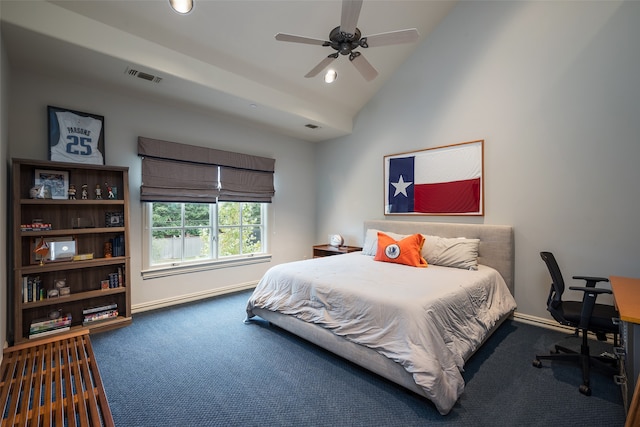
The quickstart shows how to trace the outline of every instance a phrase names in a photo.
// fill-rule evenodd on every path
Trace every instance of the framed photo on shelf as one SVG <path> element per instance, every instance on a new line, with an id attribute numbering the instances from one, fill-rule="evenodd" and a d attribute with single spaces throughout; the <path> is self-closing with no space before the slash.
<path id="1" fill-rule="evenodd" d="M 123 227 L 124 225 L 124 213 L 120 212 L 106 212 L 105 217 L 105 223 L 106 227 Z"/>
<path id="2" fill-rule="evenodd" d="M 54 161 L 105 165 L 104 155 L 104 120 L 103 116 L 56 107 L 48 106 L 48 130 L 49 160 Z"/>
<path id="3" fill-rule="evenodd" d="M 36 169 L 35 172 L 34 182 L 35 186 L 42 186 L 49 188 L 52 199 L 67 199 L 69 186 L 69 173 L 66 171 Z"/>

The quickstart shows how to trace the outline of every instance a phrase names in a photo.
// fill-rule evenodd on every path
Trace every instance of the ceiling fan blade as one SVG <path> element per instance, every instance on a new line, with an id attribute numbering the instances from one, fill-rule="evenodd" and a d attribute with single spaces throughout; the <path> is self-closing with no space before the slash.
<path id="1" fill-rule="evenodd" d="M 377 70 L 372 66 L 360 52 L 353 52 L 350 56 L 350 60 L 355 67 L 361 74 L 365 79 L 366 81 L 370 81 L 376 78 L 378 74 Z"/>
<path id="2" fill-rule="evenodd" d="M 324 40 L 316 39 L 289 34 L 279 33 L 275 35 L 275 40 L 281 41 L 301 43 L 317 45 L 323 45 L 328 42 Z"/>
<path id="3" fill-rule="evenodd" d="M 398 44 L 409 43 L 417 41 L 419 37 L 419 32 L 415 28 L 411 29 L 388 32 L 367 36 L 361 39 L 361 46 L 365 48 L 370 47 L 374 47 Z"/>
<path id="4" fill-rule="evenodd" d="M 343 0 L 342 7 L 342 13 L 341 18 L 340 31 L 346 33 L 351 34 L 355 34 L 357 23 L 361 9 L 363 1 L 361 0 Z"/>
<path id="5" fill-rule="evenodd" d="M 338 55 L 337 53 L 329 55 L 325 58 L 317 65 L 303 77 L 308 78 L 314 77 L 319 73 L 329 66 L 337 57 Z"/>

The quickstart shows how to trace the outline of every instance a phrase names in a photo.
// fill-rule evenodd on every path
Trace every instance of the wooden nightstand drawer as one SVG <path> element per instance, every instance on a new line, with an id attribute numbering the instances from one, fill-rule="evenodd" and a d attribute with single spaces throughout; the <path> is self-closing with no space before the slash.
<path id="1" fill-rule="evenodd" d="M 313 257 L 316 258 L 343 254 L 362 250 L 362 247 L 350 246 L 343 246 L 337 247 L 326 244 L 322 245 L 317 245 L 313 246 Z"/>

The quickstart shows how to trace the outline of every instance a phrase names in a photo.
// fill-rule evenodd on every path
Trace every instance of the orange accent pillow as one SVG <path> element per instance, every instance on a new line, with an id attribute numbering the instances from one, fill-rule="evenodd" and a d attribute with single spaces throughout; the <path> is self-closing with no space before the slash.
<path id="1" fill-rule="evenodd" d="M 420 234 L 415 234 L 404 238 L 398 241 L 382 232 L 378 232 L 378 240 L 377 251 L 374 260 L 379 261 L 396 263 L 418 267 L 428 267 L 427 263 L 420 253 L 425 240 L 424 236 Z"/>

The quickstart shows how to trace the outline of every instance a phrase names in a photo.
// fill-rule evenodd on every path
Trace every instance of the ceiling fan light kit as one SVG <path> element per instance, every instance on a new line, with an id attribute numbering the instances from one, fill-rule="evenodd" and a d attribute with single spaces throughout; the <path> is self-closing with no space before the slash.
<path id="1" fill-rule="evenodd" d="M 341 24 L 330 31 L 328 41 L 289 34 L 279 33 L 275 36 L 276 40 L 299 43 L 318 45 L 326 47 L 330 47 L 336 51 L 325 58 L 304 76 L 308 78 L 314 77 L 325 69 L 340 55 L 348 55 L 350 61 L 367 82 L 373 80 L 378 74 L 377 70 L 368 62 L 361 52 L 354 50 L 358 48 L 364 49 L 372 47 L 415 42 L 420 37 L 416 28 L 382 33 L 363 37 L 357 23 L 362 5 L 362 0 L 343 0 L 342 9 Z"/>
<path id="2" fill-rule="evenodd" d="M 337 72 L 333 69 L 329 69 L 325 75 L 324 78 L 325 83 L 333 83 L 337 78 Z"/>

